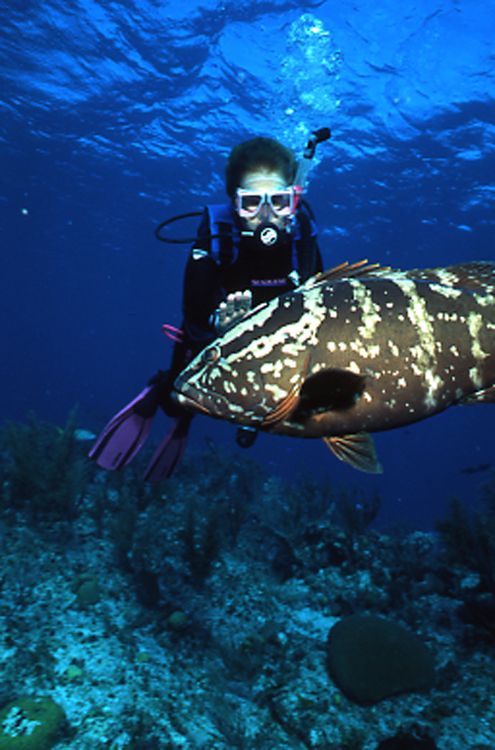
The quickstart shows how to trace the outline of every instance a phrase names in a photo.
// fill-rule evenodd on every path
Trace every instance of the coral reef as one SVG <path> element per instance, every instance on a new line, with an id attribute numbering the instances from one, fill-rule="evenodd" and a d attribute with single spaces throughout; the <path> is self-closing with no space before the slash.
<path id="1" fill-rule="evenodd" d="M 495 473 L 481 486 L 481 508 L 471 514 L 459 498 L 453 497 L 449 499 L 448 511 L 444 519 L 437 522 L 436 527 L 441 539 L 441 559 L 456 576 L 459 580 L 467 575 L 468 571 L 474 576 L 470 585 L 464 586 L 459 596 L 462 602 L 459 609 L 459 615 L 464 622 L 486 633 L 492 641 L 495 636 Z"/>
<path id="2" fill-rule="evenodd" d="M 41 424 L 32 417 L 28 426 L 6 426 L 1 457 L 2 492 L 1 501 L 0 649 L 2 669 L 0 704 L 4 708 L 25 696 L 43 696 L 59 705 L 67 717 L 53 741 L 56 750 L 148 750 L 234 750 L 376 750 L 386 748 L 461 750 L 495 747 L 495 700 L 492 687 L 495 646 L 491 629 L 492 555 L 493 486 L 487 486 L 482 504 L 483 523 L 457 507 L 437 534 L 379 527 L 379 497 L 363 495 L 359 487 L 343 489 L 304 475 L 292 488 L 242 456 L 225 454 L 211 442 L 204 453 L 189 454 L 177 476 L 159 485 L 142 485 L 140 463 L 117 475 L 88 467 L 72 419 L 64 430 Z M 423 642 L 435 660 L 436 679 L 430 690 L 385 697 L 373 706 L 356 704 L 327 673 L 327 638 L 352 617 L 391 620 Z M 26 452 L 35 459 L 38 476 L 33 476 Z"/>
<path id="3" fill-rule="evenodd" d="M 60 727 L 65 717 L 63 709 L 51 698 L 34 696 L 29 698 L 20 698 L 4 706 L 0 711 L 0 750 L 50 750 L 54 743 Z"/>

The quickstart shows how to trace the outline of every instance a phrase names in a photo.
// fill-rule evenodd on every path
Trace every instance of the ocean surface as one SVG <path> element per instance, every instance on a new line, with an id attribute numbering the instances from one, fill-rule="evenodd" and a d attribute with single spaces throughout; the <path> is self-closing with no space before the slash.
<path id="1" fill-rule="evenodd" d="M 181 283 L 188 245 L 167 246 L 154 239 L 154 227 L 166 218 L 224 200 L 223 165 L 234 144 L 259 134 L 275 137 L 301 153 L 312 128 L 331 127 L 332 139 L 318 148 L 307 197 L 316 214 L 325 266 L 364 259 L 395 267 L 441 266 L 468 260 L 494 259 L 495 193 L 495 3 L 491 0 L 420 0 L 414 4 L 299 0 L 264 2 L 132 0 L 18 0 L 0 7 L 0 242 L 2 265 L 0 279 L 1 353 L 0 420 L 25 420 L 30 409 L 41 419 L 63 426 L 72 407 L 79 404 L 79 426 L 96 432 L 169 361 L 171 346 L 160 330 L 162 322 L 180 325 Z M 261 435 L 249 454 L 277 475 L 292 478 L 302 469 L 338 485 L 379 489 L 382 500 L 381 523 L 406 522 L 429 528 L 453 493 L 474 506 L 483 472 L 476 469 L 494 463 L 493 406 L 457 408 L 408 428 L 378 435 L 376 442 L 385 473 L 369 479 L 338 462 L 320 441 L 301 441 Z M 194 421 L 190 446 L 201 449 L 208 437 L 235 453 L 234 428 L 202 417 Z M 194 235 L 195 223 L 184 222 L 171 227 L 178 238 Z M 157 425 L 156 438 L 167 428 L 164 417 Z"/>

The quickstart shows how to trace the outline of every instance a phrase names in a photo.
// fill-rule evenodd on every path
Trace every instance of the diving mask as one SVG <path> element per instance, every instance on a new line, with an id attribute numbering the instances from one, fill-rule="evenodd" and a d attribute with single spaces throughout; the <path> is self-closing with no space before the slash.
<path id="1" fill-rule="evenodd" d="M 282 218 L 291 218 L 295 213 L 300 196 L 302 191 L 297 186 L 290 186 L 285 188 L 281 188 L 271 191 L 260 191 L 238 188 L 236 192 L 236 209 L 238 214 L 241 218 L 249 220 L 257 217 L 260 213 L 264 205 L 267 205 L 275 216 Z"/>

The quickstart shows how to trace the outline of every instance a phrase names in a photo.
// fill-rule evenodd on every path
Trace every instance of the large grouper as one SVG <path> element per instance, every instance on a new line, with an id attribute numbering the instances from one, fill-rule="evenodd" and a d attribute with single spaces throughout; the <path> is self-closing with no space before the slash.
<path id="1" fill-rule="evenodd" d="M 344 264 L 312 279 L 298 288 L 254 309 L 208 346 L 188 365 L 175 382 L 174 398 L 182 406 L 210 416 L 275 434 L 304 438 L 322 438 L 338 458 L 365 472 L 381 472 L 370 433 L 401 427 L 437 414 L 454 404 L 495 403 L 495 262 L 470 262 L 443 268 L 402 271 L 381 268 L 365 263 Z"/>

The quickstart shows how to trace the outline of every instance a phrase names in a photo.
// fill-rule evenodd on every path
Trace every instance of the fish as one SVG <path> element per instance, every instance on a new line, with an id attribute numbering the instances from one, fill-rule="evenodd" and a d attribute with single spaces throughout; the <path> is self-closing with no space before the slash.
<path id="1" fill-rule="evenodd" d="M 468 475 L 472 475 L 477 473 L 482 472 L 488 471 L 491 467 L 491 463 L 482 463 L 475 466 L 470 466 L 460 469 L 461 473 Z"/>
<path id="2" fill-rule="evenodd" d="M 363 261 L 351 265 L 345 263 L 313 278 L 292 291 L 258 306 L 198 354 L 175 381 L 173 397 L 180 406 L 212 417 L 273 434 L 302 438 L 321 438 L 337 458 L 362 471 L 379 474 L 382 470 L 371 433 L 396 429 L 433 416 L 454 405 L 495 403 L 495 262 L 476 261 L 432 269 L 393 270 Z"/>
<path id="3" fill-rule="evenodd" d="M 77 428 L 74 432 L 74 436 L 77 440 L 82 442 L 86 441 L 95 440 L 97 436 L 92 431 L 85 429 L 81 428 Z"/>

